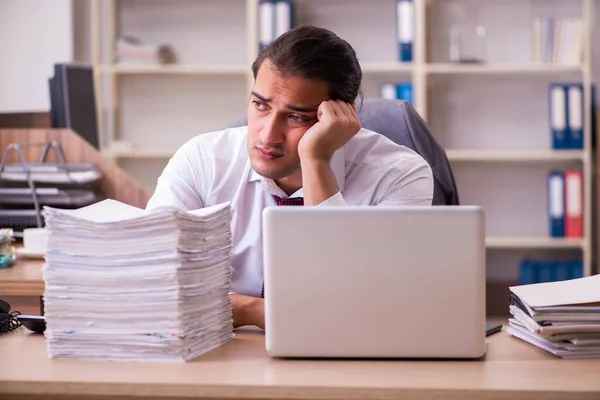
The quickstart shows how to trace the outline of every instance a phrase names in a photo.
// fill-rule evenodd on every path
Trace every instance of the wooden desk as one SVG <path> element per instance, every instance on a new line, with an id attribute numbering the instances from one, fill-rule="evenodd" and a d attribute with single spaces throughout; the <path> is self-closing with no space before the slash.
<path id="1" fill-rule="evenodd" d="M 0 335 L 0 398 L 31 399 L 131 399 L 135 398 L 168 399 L 198 398 L 209 399 L 428 399 L 563 399 L 600 399 L 600 360 L 562 360 L 502 332 L 488 338 L 488 351 L 485 359 L 473 361 L 349 361 L 281 360 L 267 357 L 264 347 L 264 334 L 256 331 L 239 331 L 234 340 L 190 363 L 136 363 L 49 359 L 44 336 L 28 333 L 21 328 L 16 332 Z"/>

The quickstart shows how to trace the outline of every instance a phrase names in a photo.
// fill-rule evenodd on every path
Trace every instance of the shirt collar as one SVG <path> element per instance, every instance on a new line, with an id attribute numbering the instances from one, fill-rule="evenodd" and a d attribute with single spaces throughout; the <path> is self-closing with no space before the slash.
<path id="1" fill-rule="evenodd" d="M 303 195 L 302 188 L 291 196 L 287 196 L 275 183 L 273 180 L 261 176 L 254 170 L 250 164 L 250 171 L 248 179 L 248 182 L 261 181 L 265 190 L 270 192 L 283 198 L 294 197 L 302 197 Z M 340 193 L 345 189 L 345 160 L 344 151 L 343 147 L 334 153 L 331 163 L 332 171 L 336 179 Z M 248 164 L 250 161 L 248 158 Z"/>

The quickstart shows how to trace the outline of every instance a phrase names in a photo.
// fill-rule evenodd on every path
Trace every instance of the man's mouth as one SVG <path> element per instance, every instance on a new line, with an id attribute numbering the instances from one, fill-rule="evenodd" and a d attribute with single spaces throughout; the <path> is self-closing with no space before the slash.
<path id="1" fill-rule="evenodd" d="M 283 154 L 276 152 L 269 151 L 256 147 L 257 151 L 261 157 L 262 158 L 268 160 L 273 160 L 282 156 L 283 156 Z"/>

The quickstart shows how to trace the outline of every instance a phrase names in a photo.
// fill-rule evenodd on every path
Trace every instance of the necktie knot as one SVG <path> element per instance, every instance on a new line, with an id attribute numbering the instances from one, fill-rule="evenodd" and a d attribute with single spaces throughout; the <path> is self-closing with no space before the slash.
<path id="1" fill-rule="evenodd" d="M 303 206 L 304 202 L 302 197 L 298 197 L 283 199 L 277 196 L 274 196 L 275 199 L 278 206 Z"/>

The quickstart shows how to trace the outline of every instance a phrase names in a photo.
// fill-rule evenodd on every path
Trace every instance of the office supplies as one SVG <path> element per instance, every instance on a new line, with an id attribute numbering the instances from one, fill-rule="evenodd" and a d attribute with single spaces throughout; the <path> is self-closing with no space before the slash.
<path id="1" fill-rule="evenodd" d="M 565 175 L 565 237 L 583 237 L 583 178 L 581 170 L 566 170 Z"/>
<path id="2" fill-rule="evenodd" d="M 230 257 L 231 247 L 231 209 L 228 203 L 186 212 L 167 207 L 147 211 L 112 200 L 106 200 L 74 211 L 45 207 L 43 212 L 49 232 L 44 270 L 46 335 L 50 357 L 87 358 L 103 360 L 188 361 L 232 339 L 232 310 L 229 296 L 232 270 Z"/>
<path id="3" fill-rule="evenodd" d="M 549 88 L 549 106 L 551 137 L 551 147 L 554 149 L 563 149 L 568 148 L 567 113 L 567 97 L 565 85 L 560 84 L 551 84 Z"/>
<path id="4" fill-rule="evenodd" d="M 509 320 L 509 326 L 506 331 L 512 335 L 539 347 L 559 357 L 566 358 L 600 358 L 600 274 L 586 277 L 558 282 L 544 283 L 509 287 L 511 303 L 509 310 L 512 316 Z M 586 340 L 592 340 L 592 344 L 584 344 Z"/>
<path id="5" fill-rule="evenodd" d="M 477 358 L 485 353 L 485 268 L 484 213 L 477 206 L 398 206 L 394 207 L 332 206 L 328 207 L 268 207 L 263 212 L 263 239 L 265 295 L 266 343 L 268 354 L 278 357 L 358 357 L 393 358 L 416 357 L 453 358 Z M 440 326 L 444 326 L 442 341 Z"/>
<path id="6" fill-rule="evenodd" d="M 498 332 L 500 332 L 502 329 L 502 324 L 486 323 L 486 337 Z"/>
<path id="7" fill-rule="evenodd" d="M 16 318 L 19 323 L 26 328 L 31 331 L 38 333 L 42 333 L 46 330 L 45 316 L 21 315 L 17 315 Z"/>
<path id="8" fill-rule="evenodd" d="M 583 149 L 584 145 L 583 130 L 583 120 L 584 116 L 583 111 L 583 84 L 570 84 L 566 86 L 567 88 L 567 108 L 568 112 L 567 115 L 568 147 L 572 149 Z"/>
<path id="9" fill-rule="evenodd" d="M 564 174 L 562 171 L 554 170 L 549 173 L 548 178 L 548 208 L 550 231 L 550 237 L 565 237 L 565 193 Z"/>
<path id="10" fill-rule="evenodd" d="M 16 317 L 21 313 L 16 311 L 11 311 L 11 305 L 7 302 L 3 300 L 0 300 L 0 333 L 4 333 L 12 331 L 22 326 Z"/>
<path id="11" fill-rule="evenodd" d="M 402 62 L 413 62 L 414 23 L 414 5 L 412 0 L 397 0 L 396 19 L 397 37 L 399 53 L 398 59 Z"/>

